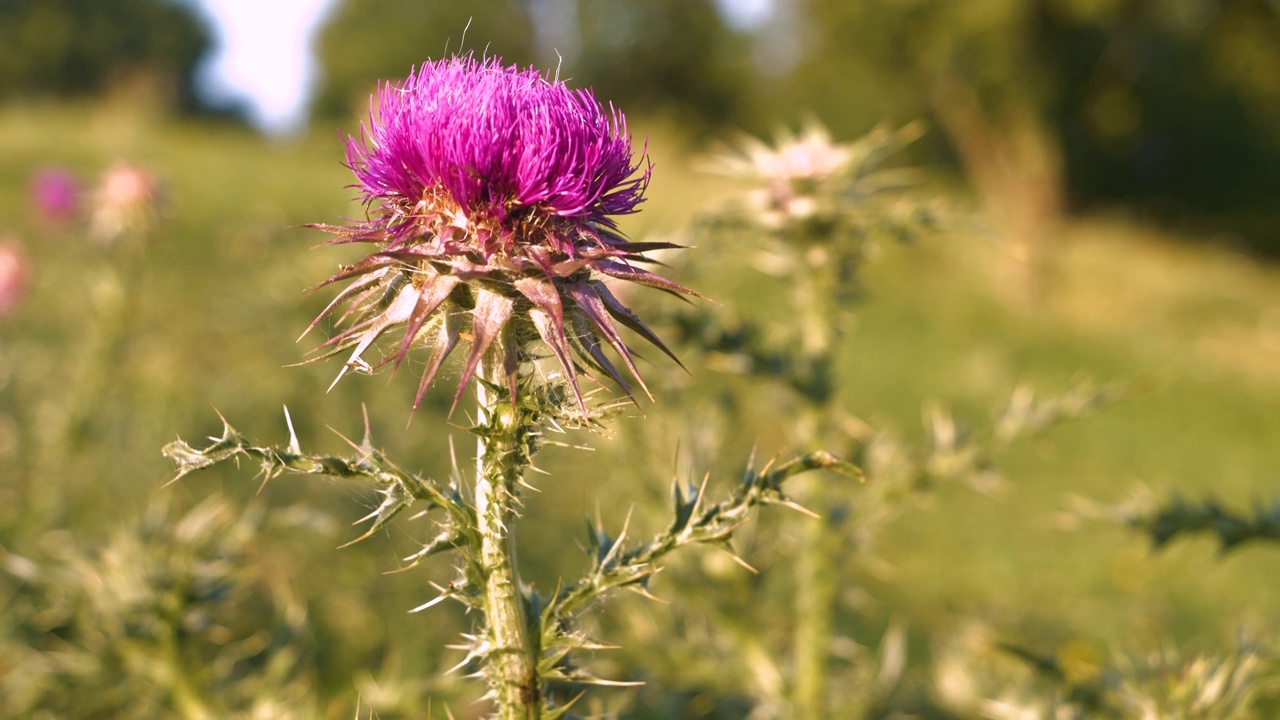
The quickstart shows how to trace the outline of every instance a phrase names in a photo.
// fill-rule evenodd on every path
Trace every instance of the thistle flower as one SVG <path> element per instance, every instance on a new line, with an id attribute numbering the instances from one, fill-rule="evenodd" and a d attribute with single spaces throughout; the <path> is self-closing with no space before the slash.
<path id="1" fill-rule="evenodd" d="M 405 327 L 398 352 L 381 359 L 399 365 L 411 347 L 421 344 L 433 349 L 414 401 L 416 407 L 444 361 L 464 337 L 470 344 L 454 404 L 486 353 L 498 352 L 511 383 L 526 340 L 541 338 L 549 348 L 583 408 L 578 372 L 601 371 L 630 395 L 628 384 L 601 348 L 611 346 L 643 389 L 644 385 L 618 327 L 626 327 L 675 360 L 671 350 L 609 290 L 607 279 L 635 282 L 682 296 L 698 294 L 644 268 L 646 251 L 676 247 L 672 244 L 630 242 L 619 232 L 615 217 L 637 211 L 651 174 L 643 152 L 635 157 L 622 112 L 603 108 L 589 90 L 575 90 L 528 70 L 467 56 L 423 64 L 403 82 L 381 84 L 359 137 L 347 137 L 346 158 L 368 209 L 367 220 L 348 226 L 315 225 L 337 236 L 333 243 L 371 243 L 376 250 L 323 283 L 353 280 L 313 322 L 312 327 L 345 304 L 338 318 L 349 325 L 326 343 L 327 356 L 351 350 L 343 370 L 372 370 L 361 355 L 390 328 Z"/>
<path id="2" fill-rule="evenodd" d="M 80 202 L 80 185 L 75 175 L 65 169 L 55 166 L 50 166 L 40 170 L 32 176 L 29 185 L 29 204 L 35 215 L 44 223 L 55 226 L 63 225 L 74 219 L 78 214 Z"/>
<path id="3" fill-rule="evenodd" d="M 156 208 L 159 184 L 155 175 L 148 169 L 121 162 L 117 162 L 104 171 L 93 193 L 89 235 L 104 245 L 111 245 L 126 233 L 146 231 L 153 218 Z"/>
<path id="4" fill-rule="evenodd" d="M 30 269 L 24 254 L 17 242 L 5 237 L 0 237 L 0 318 L 15 314 L 25 294 L 29 280 Z"/>
<path id="5" fill-rule="evenodd" d="M 756 186 L 747 196 L 746 210 L 753 220 L 768 230 L 787 233 L 806 228 L 809 235 L 830 235 L 829 231 L 843 224 L 859 224 L 857 208 L 881 193 L 894 194 L 918 181 L 911 171 L 880 168 L 884 159 L 919 138 L 924 129 L 917 122 L 895 131 L 880 127 L 853 143 L 835 143 L 824 127 L 813 121 L 798 135 L 786 131 L 779 133 L 773 146 L 749 135 L 742 140 L 740 149 L 712 158 L 708 167 L 710 171 L 747 180 Z"/>

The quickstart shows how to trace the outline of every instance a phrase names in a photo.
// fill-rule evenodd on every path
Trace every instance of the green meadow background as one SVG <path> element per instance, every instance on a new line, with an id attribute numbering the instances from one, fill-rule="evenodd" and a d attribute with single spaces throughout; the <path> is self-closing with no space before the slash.
<path id="1" fill-rule="evenodd" d="M 90 558 L 162 505 L 174 516 L 215 495 L 238 514 L 266 509 L 245 559 L 260 582 L 301 610 L 298 665 L 318 717 L 351 717 L 358 707 L 388 718 L 435 715 L 475 716 L 481 683 L 442 673 L 463 658 L 447 648 L 473 621 L 448 603 L 410 615 L 453 575 L 446 559 L 394 573 L 432 531 L 429 519 L 403 517 L 366 541 L 337 549 L 364 531 L 349 524 L 376 507 L 374 495 L 342 482 L 285 476 L 262 485 L 252 466 L 217 467 L 166 486 L 173 470 L 159 449 L 179 436 L 194 442 L 221 432 L 220 414 L 256 441 L 286 443 L 285 406 L 307 451 L 342 453 L 362 432 L 364 407 L 376 440 L 400 465 L 439 479 L 449 474 L 451 442 L 463 466 L 471 453 L 463 409 L 448 419 L 449 372 L 416 413 L 409 412 L 421 357 L 397 374 L 347 377 L 327 393 L 337 362 L 295 366 L 326 332 L 296 340 L 333 291 L 307 291 L 356 255 L 303 225 L 362 215 L 343 160 L 341 134 L 357 130 L 355 112 L 321 113 L 300 136 L 269 140 L 227 115 L 182 111 L 167 94 L 127 81 L 85 93 L 9 93 L 0 107 L 0 235 L 21 246 L 31 271 L 26 296 L 0 326 L 0 606 L 13 608 L 27 581 L 19 560 L 51 567 L 72 548 Z M 1253 187 L 1259 201 L 1247 210 L 1158 212 L 1118 191 L 1105 203 L 1071 195 L 1039 245 L 1037 278 L 1029 291 L 1010 258 L 1009 226 L 976 186 L 945 120 L 906 102 L 930 121 L 928 136 L 901 160 L 926 171 L 918 193 L 945 208 L 940 228 L 912 242 L 874 244 L 839 357 L 840 404 L 850 415 L 916 443 L 923 439 L 922 408 L 944 406 L 961 423 L 985 427 L 1020 386 L 1051 396 L 1084 381 L 1126 383 L 1126 396 L 1097 413 L 1062 423 L 996 456 L 999 483 L 941 485 L 911 500 L 868 547 L 849 550 L 851 584 L 840 602 L 840 633 L 873 647 L 893 622 L 907 628 L 908 658 L 898 706 L 921 717 L 950 717 L 931 708 L 940 646 L 974 627 L 1051 654 L 1100 662 L 1115 651 L 1230 649 L 1238 635 L 1275 636 L 1280 558 L 1270 546 L 1249 545 L 1224 555 L 1209 538 L 1188 539 L 1155 552 L 1147 538 L 1082 510 L 1143 497 L 1211 497 L 1244 510 L 1275 496 L 1280 465 L 1280 276 L 1261 210 L 1275 211 L 1280 185 Z M 779 389 L 726 373 L 709 362 L 680 370 L 650 357 L 656 398 L 629 408 L 606 435 L 571 433 L 543 453 L 523 511 L 520 559 L 526 578 L 545 593 L 586 566 L 584 516 L 656 531 L 673 478 L 725 488 L 748 460 L 786 454 L 789 399 Z M 672 630 L 673 609 L 730 588 L 756 587 L 761 599 L 736 598 L 748 608 L 786 607 L 786 596 L 770 597 L 802 548 L 785 541 L 798 516 L 767 508 L 746 541 L 759 581 L 712 550 L 694 552 L 649 587 L 662 602 L 622 595 L 592 627 L 622 649 L 598 652 L 594 666 L 606 677 L 647 680 L 644 688 L 592 691 L 645 717 L 743 717 L 748 678 L 710 680 L 725 645 L 699 639 L 716 628 Z M 689 235 L 689 222 L 738 188 L 723 178 L 698 172 L 700 158 L 742 126 L 759 132 L 804 120 L 808 108 L 846 141 L 894 111 L 861 121 L 820 115 L 822 102 L 767 108 L 750 94 L 728 118 L 695 107 L 696 119 L 643 99 L 623 109 L 656 166 L 644 211 L 621 222 L 631 238 L 672 238 L 695 246 L 665 258 L 671 272 L 714 300 L 713 312 L 769 325 L 786 324 L 787 287 L 756 270 L 735 238 Z M 50 226 L 30 208 L 29 183 L 42 167 L 64 167 L 88 185 L 117 160 L 151 168 L 161 183 L 157 220 L 137 263 L 87 238 L 83 223 Z M 97 350 L 106 270 L 119 273 L 128 308 L 109 348 Z M 41 432 L 61 408 L 80 403 L 84 410 L 57 459 L 41 458 Z M 711 430 L 703 407 L 730 393 L 741 413 Z M 639 314 L 660 317 L 675 300 L 632 294 Z M 0 643 L 44 645 L 33 626 L 0 634 Z M 761 616 L 760 634 L 785 634 L 788 618 Z M 0 682 L 17 677 L 19 651 L 5 650 Z"/>

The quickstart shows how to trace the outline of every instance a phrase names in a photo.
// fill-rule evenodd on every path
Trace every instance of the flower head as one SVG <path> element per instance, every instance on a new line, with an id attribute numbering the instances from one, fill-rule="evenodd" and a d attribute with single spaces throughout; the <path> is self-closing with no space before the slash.
<path id="1" fill-rule="evenodd" d="M 26 292 L 30 277 L 30 267 L 20 246 L 16 241 L 8 237 L 0 237 L 0 317 L 15 315 Z"/>
<path id="2" fill-rule="evenodd" d="M 755 138 L 746 136 L 739 150 L 713 158 L 709 170 L 749 181 L 756 187 L 746 197 L 746 211 L 750 218 L 764 228 L 784 234 L 796 234 L 822 240 L 829 239 L 840 226 L 865 222 L 866 208 L 880 200 L 880 194 L 895 195 L 906 186 L 916 183 L 913 174 L 881 167 L 885 159 L 918 138 L 923 126 L 914 122 L 894 132 L 882 126 L 853 143 L 835 143 L 825 128 L 813 121 L 801 133 L 780 132 L 773 146 Z"/>
<path id="3" fill-rule="evenodd" d="M 424 64 L 402 82 L 381 85 L 360 136 L 347 138 L 347 159 L 370 213 L 367 221 L 350 226 L 318 226 L 338 236 L 336 242 L 365 242 L 377 246 L 371 255 L 334 275 L 328 282 L 354 279 L 312 325 L 345 303 L 348 326 L 327 343 L 333 354 L 352 349 L 344 369 L 370 369 L 361 356 L 389 328 L 405 326 L 396 365 L 414 344 L 426 344 L 434 350 L 420 384 L 415 407 L 446 357 L 464 337 L 472 345 L 454 398 L 458 399 L 482 357 L 492 349 L 502 352 L 509 379 L 520 360 L 524 337 L 538 337 L 547 344 L 582 405 L 577 375 L 583 367 L 603 372 L 629 392 L 627 385 L 601 348 L 610 346 L 644 387 L 618 326 L 626 327 L 674 358 L 665 345 L 610 290 L 605 279 L 626 280 L 684 295 L 697 294 L 644 268 L 646 251 L 676 246 L 666 243 L 632 243 L 620 234 L 614 217 L 637 210 L 649 180 L 649 165 L 634 154 L 621 112 L 603 108 L 588 90 L 573 90 L 536 72 L 468 56 Z"/>
<path id="4" fill-rule="evenodd" d="M 117 162 L 104 171 L 93 193 L 93 206 L 89 232 L 91 237 L 105 245 L 111 245 L 128 233 L 145 232 L 153 219 L 159 192 L 159 183 L 154 173 L 143 167 Z"/>
<path id="5" fill-rule="evenodd" d="M 74 219 L 78 213 L 80 202 L 80 185 L 75 175 L 61 167 L 51 166 L 42 169 L 32 176 L 29 186 L 30 206 L 41 221 L 51 225 L 63 225 Z"/>

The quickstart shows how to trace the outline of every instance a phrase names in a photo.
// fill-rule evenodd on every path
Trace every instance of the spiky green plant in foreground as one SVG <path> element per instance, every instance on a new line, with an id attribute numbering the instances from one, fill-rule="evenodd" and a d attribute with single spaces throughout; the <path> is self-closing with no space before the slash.
<path id="1" fill-rule="evenodd" d="M 549 695 L 547 682 L 598 682 L 572 663 L 571 651 L 595 645 L 576 628 L 575 616 L 590 602 L 617 588 L 641 588 L 665 555 L 692 543 L 727 544 L 755 505 L 791 503 L 781 483 L 799 473 L 820 468 L 859 478 L 858 469 L 822 451 L 748 470 L 727 499 L 711 504 L 700 488 L 677 487 L 673 500 L 675 517 L 666 531 L 635 545 L 593 526 L 589 542 L 594 564 L 581 580 L 562 584 L 551 597 L 539 597 L 520 582 L 517 558 L 518 495 L 547 430 L 600 424 L 610 408 L 589 405 L 579 378 L 604 375 L 629 394 L 629 386 L 603 349 L 611 348 L 643 389 L 622 326 L 673 358 L 661 340 L 611 291 L 608 282 L 626 281 L 689 297 L 697 294 L 644 268 L 645 252 L 673 245 L 629 242 L 616 229 L 614 217 L 637 209 L 650 175 L 633 156 L 622 113 L 605 111 L 590 94 L 545 79 L 537 73 L 466 57 L 424 64 L 403 83 L 383 85 L 363 136 L 349 139 L 347 156 L 369 208 L 371 219 L 349 227 L 321 226 L 343 243 L 371 243 L 375 251 L 325 282 L 351 281 L 320 317 L 334 315 L 346 326 L 325 344 L 324 356 L 350 351 L 342 371 L 374 369 L 362 355 L 394 327 L 405 329 L 396 349 L 376 364 L 399 363 L 419 345 L 431 351 L 414 405 L 461 341 L 469 344 L 454 402 L 471 386 L 478 400 L 471 432 L 478 437 L 474 474 L 457 468 L 445 483 L 403 471 L 376 449 L 367 433 L 350 458 L 305 455 L 295 437 L 284 447 L 250 444 L 228 425 L 212 445 L 198 450 L 179 440 L 164 449 L 183 474 L 225 460 L 248 456 L 258 460 L 266 479 L 285 472 L 339 476 L 370 483 L 384 496 L 368 532 L 373 533 L 410 505 L 441 511 L 438 535 L 409 559 L 410 563 L 450 551 L 458 558 L 458 577 L 419 610 L 451 598 L 472 609 L 482 626 L 467 638 L 464 666 L 480 668 L 500 719 L 559 717 L 572 703 Z M 549 350 L 552 369 L 540 368 L 542 348 Z"/>
<path id="2" fill-rule="evenodd" d="M 1262 720 L 1269 717 L 1280 688 L 1280 669 L 1274 644 L 1240 639 L 1233 648 L 1217 652 L 1189 652 L 1169 643 L 1154 652 L 1139 653 L 1116 651 L 1107 656 L 1072 642 L 1065 643 L 1055 652 L 1047 653 L 994 639 L 989 628 L 973 626 L 950 642 L 941 642 L 935 653 L 935 695 L 946 710 L 960 717 L 980 717 L 995 720 L 1088 720 L 1094 718 L 1149 720 Z"/>
<path id="3" fill-rule="evenodd" d="M 1084 720 L 1088 718 L 1136 718 L 1142 720 L 1261 720 L 1273 717 L 1280 702 L 1280 649 L 1275 634 L 1241 633 L 1234 646 L 1225 650 L 1193 652 L 1181 649 L 1169 638 L 1157 650 L 1139 653 L 1113 650 L 1110 658 L 1099 657 L 1083 643 L 1069 640 L 1053 653 L 1019 643 L 994 640 L 985 628 L 976 627 L 960 642 L 944 643 L 935 666 L 937 695 L 948 709 L 962 713 L 978 712 L 993 720 Z M 1154 550 L 1165 550 L 1176 538 L 1199 535 L 1216 537 L 1222 557 L 1255 540 L 1273 544 L 1280 536 L 1280 510 L 1275 503 L 1258 503 L 1249 515 L 1210 499 L 1189 500 L 1177 495 L 1161 503 L 1145 487 L 1132 493 L 1129 500 L 1113 506 L 1075 497 L 1072 510 L 1078 518 L 1117 523 L 1148 537 Z"/>
<path id="4" fill-rule="evenodd" d="M 265 507 L 241 508 L 214 494 L 183 514 L 174 513 L 166 496 L 156 500 L 140 522 L 119 528 L 103 541 L 89 542 L 64 530 L 49 531 L 40 553 L 22 557 L 0 548 L 0 590 L 5 598 L 5 637 L 0 649 L 0 715 L 7 718 L 48 718 L 169 717 L 198 720 L 232 717 L 268 717 L 297 720 L 319 717 L 310 662 L 313 651 L 305 606 L 264 569 L 257 545 L 265 518 Z"/>

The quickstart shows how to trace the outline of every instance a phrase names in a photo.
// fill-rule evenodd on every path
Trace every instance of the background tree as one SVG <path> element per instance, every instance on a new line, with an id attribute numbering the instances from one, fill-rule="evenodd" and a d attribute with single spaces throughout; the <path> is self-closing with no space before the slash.
<path id="1" fill-rule="evenodd" d="M 1027 252 L 1053 229 L 1067 210 L 1123 206 L 1165 223 L 1240 232 L 1255 251 L 1280 256 L 1280 217 L 1273 211 L 1280 170 L 1280 8 L 1265 0 L 1153 3 L 1146 0 L 1028 0 L 1024 2 L 918 0 L 847 3 L 836 0 L 792 0 L 778 5 L 797 19 L 791 31 L 801 52 L 787 72 L 764 77 L 754 104 L 757 113 L 779 106 L 811 110 L 830 124 L 838 137 L 856 134 L 881 118 L 932 117 L 946 138 L 939 157 L 952 153 L 994 220 Z M 762 38 L 778 30 L 772 24 L 761 31 Z"/>
<path id="2" fill-rule="evenodd" d="M 687 123 L 694 134 L 743 122 L 743 102 L 752 83 L 748 38 L 727 28 L 713 0 L 573 0 L 576 4 L 578 50 L 566 65 L 575 82 L 594 87 L 600 97 L 633 108 L 642 108 L 651 113 L 668 113 Z"/>
<path id="3" fill-rule="evenodd" d="M 314 113 L 327 119 L 366 113 L 369 92 L 378 80 L 403 77 L 409 68 L 429 59 L 438 59 L 460 50 L 473 50 L 478 54 L 499 55 L 510 63 L 529 64 L 536 58 L 533 30 L 528 6 L 520 0 L 469 0 L 465 2 L 429 0 L 342 0 L 331 14 L 318 42 L 318 55 L 323 70 L 321 83 L 313 105 Z"/>
<path id="4" fill-rule="evenodd" d="M 694 132 L 737 122 L 742 114 L 740 105 L 751 82 L 746 56 L 747 38 L 726 28 L 713 0 L 481 0 L 466 3 L 405 0 L 344 0 L 332 15 L 318 45 L 325 76 L 313 108 L 325 118 L 363 112 L 369 88 L 377 79 L 401 76 L 409 66 L 460 49 L 495 55 L 520 65 L 536 63 L 579 86 L 593 86 L 599 99 L 652 113 L 671 113 L 690 124 Z"/>
<path id="5" fill-rule="evenodd" d="M 114 84 L 142 77 L 185 109 L 198 108 L 193 79 L 196 65 L 211 45 L 210 32 L 188 8 L 169 0 L 0 0 L 0 98 L 58 95 L 97 95 Z"/>

